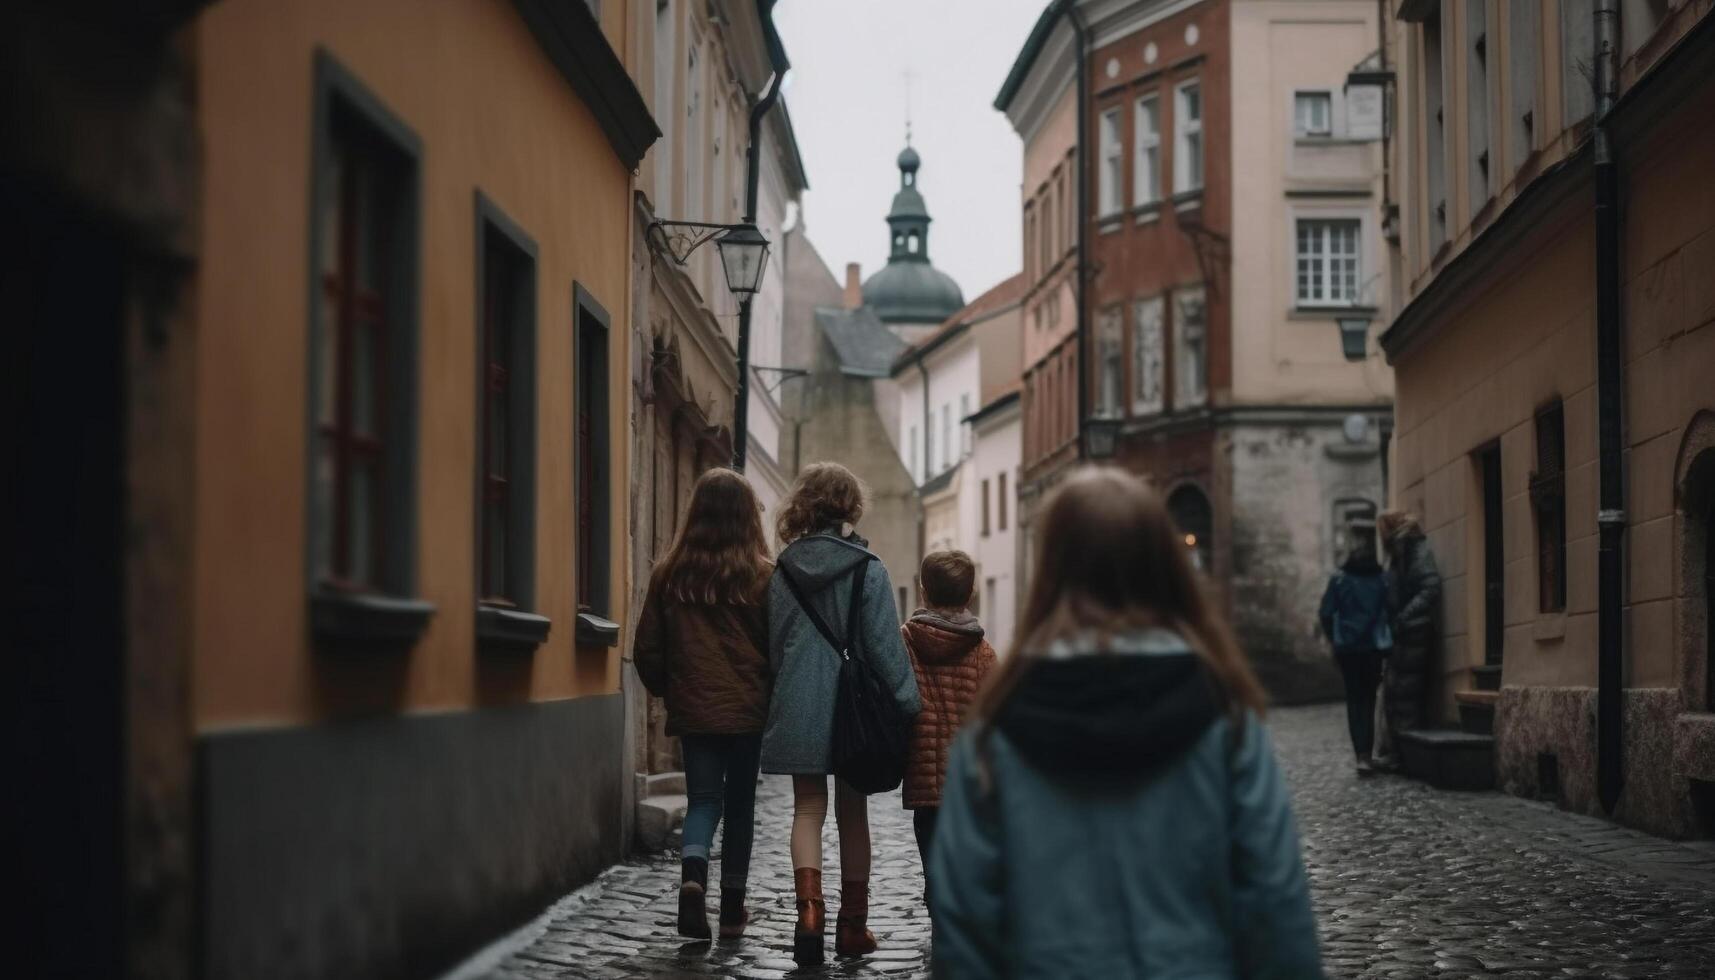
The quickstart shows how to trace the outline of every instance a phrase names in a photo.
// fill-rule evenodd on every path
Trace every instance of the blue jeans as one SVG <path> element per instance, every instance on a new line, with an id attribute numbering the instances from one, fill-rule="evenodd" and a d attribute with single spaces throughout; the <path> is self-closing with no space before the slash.
<path id="1" fill-rule="evenodd" d="M 761 734 L 740 735 L 685 735 L 681 737 L 687 786 L 688 807 L 683 827 L 682 857 L 708 860 L 716 829 L 724 814 L 726 827 L 720 880 L 723 886 L 743 886 L 747 880 L 754 834 L 754 805 L 759 766 Z"/>

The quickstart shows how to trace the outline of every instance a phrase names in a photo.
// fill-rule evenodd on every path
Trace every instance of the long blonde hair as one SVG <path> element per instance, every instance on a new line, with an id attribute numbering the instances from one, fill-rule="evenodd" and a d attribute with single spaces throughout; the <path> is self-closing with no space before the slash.
<path id="1" fill-rule="evenodd" d="M 866 498 L 866 488 L 851 471 L 839 463 L 818 461 L 803 468 L 777 518 L 776 530 L 782 547 L 806 535 L 833 526 L 857 523 L 863 515 Z"/>
<path id="2" fill-rule="evenodd" d="M 973 706 L 971 717 L 984 735 L 1029 666 L 1056 641 L 1107 643 L 1120 634 L 1156 626 L 1179 634 L 1203 662 L 1229 712 L 1237 718 L 1247 709 L 1262 714 L 1267 699 L 1224 618 L 1217 612 L 1159 495 L 1140 478 L 1116 467 L 1084 467 L 1068 477 L 1049 499 L 1035 539 L 1037 557 L 1013 652 L 991 675 Z"/>
<path id="3" fill-rule="evenodd" d="M 697 480 L 673 544 L 652 573 L 666 597 L 685 603 L 749 605 L 759 601 L 759 584 L 772 569 L 758 498 L 744 477 L 730 469 L 716 468 L 704 472 Z"/>

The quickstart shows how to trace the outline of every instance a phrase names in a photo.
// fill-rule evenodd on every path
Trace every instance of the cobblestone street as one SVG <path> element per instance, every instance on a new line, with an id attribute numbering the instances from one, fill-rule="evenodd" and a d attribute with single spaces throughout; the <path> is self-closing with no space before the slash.
<path id="1" fill-rule="evenodd" d="M 1329 977 L 1603 977 L 1706 978 L 1715 976 L 1715 847 L 1672 843 L 1505 795 L 1440 792 L 1394 776 L 1359 781 L 1349 766 L 1340 707 L 1322 706 L 1278 710 L 1270 721 L 1295 793 Z M 789 783 L 767 776 L 759 801 L 757 847 L 751 885 L 754 920 L 748 936 L 737 943 L 685 944 L 674 934 L 678 862 L 666 857 L 630 862 L 562 901 L 534 924 L 457 971 L 461 980 L 547 980 L 551 978 L 783 977 L 791 973 L 792 881 L 785 850 L 790 812 Z M 871 924 L 881 942 L 881 952 L 862 961 L 829 961 L 827 976 L 926 977 L 929 931 L 909 818 L 892 795 L 870 804 L 877 853 Z M 838 862 L 830 817 L 827 854 Z M 830 921 L 837 913 L 836 886 L 830 886 Z M 837 883 L 837 864 L 830 864 L 826 880 Z"/>

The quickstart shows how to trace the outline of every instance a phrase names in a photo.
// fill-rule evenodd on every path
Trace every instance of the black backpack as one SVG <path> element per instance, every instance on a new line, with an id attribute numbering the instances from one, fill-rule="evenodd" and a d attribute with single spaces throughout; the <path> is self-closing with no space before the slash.
<path id="1" fill-rule="evenodd" d="M 833 774 L 861 793 L 872 794 L 891 791 L 901 785 L 907 764 L 911 718 L 901 710 L 891 690 L 860 650 L 858 625 L 863 585 L 870 556 L 852 570 L 852 590 L 844 639 L 839 638 L 801 589 L 790 570 L 782 567 L 783 577 L 797 601 L 833 651 L 842 658 L 835 699 L 830 757 Z"/>

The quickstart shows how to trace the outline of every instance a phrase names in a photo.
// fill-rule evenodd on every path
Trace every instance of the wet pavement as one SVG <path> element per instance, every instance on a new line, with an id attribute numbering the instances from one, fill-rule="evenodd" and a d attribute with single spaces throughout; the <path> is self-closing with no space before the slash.
<path id="1" fill-rule="evenodd" d="M 1715 977 L 1715 845 L 1678 844 L 1498 793 L 1453 793 L 1385 775 L 1359 781 L 1350 764 L 1341 707 L 1279 709 L 1269 721 L 1294 793 L 1329 977 Z M 457 971 L 461 980 L 549 980 L 553 978 L 774 978 L 800 976 L 915 978 L 929 975 L 929 927 L 910 818 L 895 794 L 870 800 L 875 859 L 870 922 L 882 945 L 879 953 L 853 962 L 832 959 L 832 919 L 837 913 L 837 884 L 829 887 L 829 964 L 821 970 L 797 972 L 791 959 L 793 887 L 786 847 L 791 785 L 782 777 L 765 777 L 759 796 L 750 903 L 754 920 L 744 940 L 686 944 L 675 933 L 678 863 L 670 857 L 640 859 L 615 868 L 558 904 L 533 925 Z M 826 829 L 827 881 L 838 882 L 837 847 L 831 815 Z M 719 888 L 710 888 L 711 920 Z"/>

